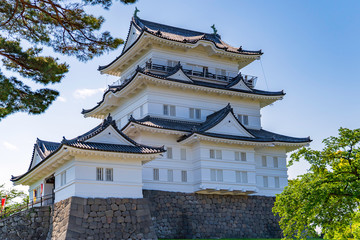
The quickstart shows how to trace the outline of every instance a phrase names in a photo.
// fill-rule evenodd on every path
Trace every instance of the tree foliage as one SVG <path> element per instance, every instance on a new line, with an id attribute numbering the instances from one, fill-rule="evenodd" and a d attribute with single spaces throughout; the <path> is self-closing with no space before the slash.
<path id="1" fill-rule="evenodd" d="M 6 201 L 5 208 L 2 214 L 11 213 L 15 211 L 21 206 L 23 206 L 28 203 L 28 199 L 29 199 L 28 195 L 24 192 L 13 187 L 14 188 L 7 189 L 3 183 L 1 186 L 0 184 L 0 199 L 6 197 Z"/>
<path id="2" fill-rule="evenodd" d="M 360 129 L 351 130 L 344 128 L 340 128 L 338 137 L 330 137 L 323 140 L 324 148 L 320 151 L 307 148 L 303 148 L 291 155 L 290 165 L 301 159 L 305 159 L 311 166 L 308 172 L 294 180 L 289 181 L 289 185 L 284 190 L 281 194 L 277 195 L 273 212 L 281 217 L 280 223 L 285 239 L 289 239 L 298 238 L 303 239 L 316 235 L 316 228 L 320 229 L 327 239 L 340 239 L 350 235 L 359 234 L 360 230 L 360 218 L 359 214 L 360 192 Z"/>
<path id="3" fill-rule="evenodd" d="M 49 56 L 41 56 L 42 46 L 51 47 L 55 52 L 69 56 L 74 56 L 81 61 L 87 61 L 108 51 L 115 49 L 123 43 L 122 39 L 112 37 L 109 32 L 99 32 L 104 20 L 103 16 L 97 17 L 86 12 L 84 7 L 88 5 L 100 5 L 107 10 L 111 5 L 113 0 L 85 0 L 81 1 L 71 0 L 67 1 L 57 0 L 0 0 L 0 56 L 4 69 L 18 73 L 22 77 L 33 81 L 44 86 L 60 82 L 68 71 L 69 67 L 66 63 L 60 63 L 59 59 Z M 21 80 L 14 76 L 7 76 L 0 70 L 0 120 L 8 115 L 19 111 L 37 114 L 44 112 L 59 94 L 56 90 L 45 88 L 33 90 Z M 134 2 L 137 0 L 118 0 L 125 4 Z M 23 49 L 24 42 L 31 47 Z"/>

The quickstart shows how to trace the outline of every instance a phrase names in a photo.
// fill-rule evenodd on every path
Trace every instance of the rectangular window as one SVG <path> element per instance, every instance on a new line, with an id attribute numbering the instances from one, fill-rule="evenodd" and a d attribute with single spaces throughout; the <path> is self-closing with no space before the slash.
<path id="1" fill-rule="evenodd" d="M 96 168 L 96 180 L 99 181 L 103 181 L 104 179 L 104 169 L 102 168 Z"/>
<path id="2" fill-rule="evenodd" d="M 193 108 L 189 108 L 189 117 L 190 119 L 194 119 L 194 117 L 195 113 L 194 115 L 195 109 Z"/>
<path id="3" fill-rule="evenodd" d="M 267 160 L 266 156 L 262 156 L 262 167 L 266 167 L 267 165 Z"/>
<path id="4" fill-rule="evenodd" d="M 169 182 L 173 182 L 173 170 L 170 170 L 169 168 L 168 172 L 168 176 L 167 174 L 168 180 Z"/>
<path id="5" fill-rule="evenodd" d="M 64 186 L 66 183 L 66 171 L 63 171 L 61 174 L 61 186 Z"/>
<path id="6" fill-rule="evenodd" d="M 216 159 L 222 159 L 222 151 L 220 150 L 216 150 L 215 154 L 216 152 Z"/>
<path id="7" fill-rule="evenodd" d="M 189 115 L 190 119 L 195 119 L 193 118 L 197 119 L 201 119 L 201 109 L 189 108 Z"/>
<path id="8" fill-rule="evenodd" d="M 105 172 L 106 174 L 106 179 L 105 177 L 106 181 L 113 181 L 113 168 L 106 168 Z"/>
<path id="9" fill-rule="evenodd" d="M 247 115 L 243 115 L 243 123 L 244 125 L 248 125 L 249 124 L 248 117 Z"/>
<path id="10" fill-rule="evenodd" d="M 238 171 L 234 172 L 236 173 L 236 182 L 239 183 L 248 183 L 248 176 L 247 172 L 243 171 Z"/>
<path id="11" fill-rule="evenodd" d="M 279 177 L 275 177 L 275 188 L 280 188 L 280 186 Z"/>
<path id="12" fill-rule="evenodd" d="M 278 168 L 279 167 L 278 164 L 278 157 L 273 157 L 274 168 Z"/>
<path id="13" fill-rule="evenodd" d="M 235 159 L 236 161 L 240 161 L 240 152 L 235 152 Z"/>
<path id="14" fill-rule="evenodd" d="M 213 159 L 215 158 L 215 150 L 211 149 L 210 150 L 210 158 Z"/>
<path id="15" fill-rule="evenodd" d="M 153 169 L 153 180 L 155 181 L 159 181 L 159 169 Z"/>
<path id="16" fill-rule="evenodd" d="M 241 161 L 247 161 L 246 154 L 245 152 L 241 152 Z"/>
<path id="17" fill-rule="evenodd" d="M 169 105 L 163 105 L 163 115 L 169 115 Z"/>
<path id="18" fill-rule="evenodd" d="M 181 149 L 180 156 L 181 154 L 180 159 L 182 160 L 186 160 L 186 149 Z"/>
<path id="19" fill-rule="evenodd" d="M 246 115 L 238 114 L 237 117 L 238 115 L 238 120 L 244 125 L 248 125 L 249 123 L 248 115 Z"/>
<path id="20" fill-rule="evenodd" d="M 201 119 L 201 109 L 195 109 L 195 118 L 197 119 Z"/>
<path id="21" fill-rule="evenodd" d="M 213 181 L 222 182 L 223 180 L 223 170 L 219 169 L 210 169 L 210 177 L 211 181 Z"/>
<path id="22" fill-rule="evenodd" d="M 176 116 L 176 110 L 175 106 L 171 105 L 170 106 L 170 116 Z"/>
<path id="23" fill-rule="evenodd" d="M 167 157 L 168 159 L 172 159 L 173 158 L 173 154 L 172 149 L 171 147 L 167 147 L 166 151 L 167 149 Z"/>
<path id="24" fill-rule="evenodd" d="M 263 185 L 264 187 L 268 187 L 268 177 L 267 176 L 263 176 Z"/>
<path id="25" fill-rule="evenodd" d="M 183 171 L 185 170 L 181 171 L 181 178 L 182 182 L 187 182 L 187 171 Z"/>

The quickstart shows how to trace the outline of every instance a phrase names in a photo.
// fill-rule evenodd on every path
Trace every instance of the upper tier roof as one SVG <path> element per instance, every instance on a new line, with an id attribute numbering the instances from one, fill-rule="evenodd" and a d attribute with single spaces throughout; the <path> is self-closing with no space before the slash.
<path id="1" fill-rule="evenodd" d="M 185 29 L 162 24 L 149 21 L 141 19 L 138 17 L 133 17 L 131 21 L 128 35 L 122 52 L 120 56 L 119 56 L 109 64 L 103 66 L 99 66 L 98 70 L 100 71 L 110 66 L 114 63 L 120 58 L 136 43 L 143 33 L 147 33 L 160 38 L 173 41 L 184 43 L 195 44 L 200 40 L 207 41 L 213 43 L 216 48 L 230 53 L 234 53 L 244 55 L 250 55 L 259 56 L 263 54 L 261 50 L 255 51 L 245 50 L 240 47 L 234 47 L 228 44 L 221 39 L 220 35 L 211 33 L 207 33 Z M 134 42 L 129 43 L 129 38 L 130 30 L 133 25 L 140 33 L 137 38 Z"/>
<path id="2" fill-rule="evenodd" d="M 151 73 L 139 67 L 138 67 L 136 71 L 133 76 L 126 80 L 120 85 L 116 86 L 109 86 L 108 90 L 104 93 L 101 101 L 97 103 L 97 105 L 90 109 L 83 109 L 81 113 L 84 114 L 89 114 L 103 105 L 106 104 L 106 97 L 111 94 L 115 94 L 124 90 L 131 84 L 129 83 L 135 82 L 137 74 L 142 74 L 148 77 L 164 81 L 164 85 L 168 81 L 173 83 L 190 85 L 195 86 L 200 88 L 211 89 L 222 91 L 225 91 L 229 93 L 234 93 L 241 94 L 255 98 L 272 98 L 271 102 L 267 103 L 262 106 L 263 107 L 281 98 L 285 95 L 284 91 L 278 91 L 274 92 L 268 91 L 264 91 L 252 88 L 248 88 L 248 90 L 234 88 L 233 86 L 240 81 L 243 81 L 241 74 L 240 74 L 231 82 L 226 85 L 195 80 L 188 76 L 187 76 L 190 81 L 186 81 L 173 78 L 169 78 L 173 73 L 166 75 L 160 75 Z M 174 72 L 177 72 L 181 66 L 179 63 L 176 68 L 175 66 Z"/>
<path id="3" fill-rule="evenodd" d="M 137 143 L 131 139 L 123 133 L 118 129 L 115 122 L 110 115 L 103 122 L 94 128 L 84 134 L 72 139 L 68 140 L 64 138 L 61 142 L 55 142 L 45 141 L 38 139 L 37 140 L 34 146 L 33 154 L 31 162 L 28 170 L 25 174 L 18 176 L 12 176 L 11 181 L 17 181 L 45 162 L 48 159 L 57 152 L 61 151 L 62 147 L 67 146 L 85 150 L 92 150 L 110 152 L 115 152 L 129 154 L 155 154 L 165 152 L 164 147 L 152 147 L 144 145 Z M 96 141 L 92 139 L 109 127 L 112 127 L 116 132 L 127 144 L 121 143 L 122 144 L 107 143 Z M 33 165 L 34 157 L 37 152 L 41 160 L 39 163 Z"/>
<path id="4" fill-rule="evenodd" d="M 208 130 L 218 125 L 222 121 L 223 121 L 228 114 L 232 114 L 237 121 L 232 108 L 229 103 L 226 107 L 208 116 L 204 122 L 196 122 L 176 120 L 147 116 L 145 118 L 137 120 L 132 117 L 129 122 L 123 129 L 124 130 L 132 123 L 134 123 L 149 127 L 154 128 L 184 132 L 182 136 L 177 140 L 180 142 L 196 134 L 217 138 L 245 141 L 254 142 L 281 143 L 307 143 L 311 142 L 310 137 L 304 138 L 299 138 L 287 136 L 275 133 L 261 129 L 260 130 L 250 129 L 247 128 L 238 121 L 237 122 L 240 126 L 248 132 L 250 136 L 243 136 L 224 134 L 212 132 Z"/>

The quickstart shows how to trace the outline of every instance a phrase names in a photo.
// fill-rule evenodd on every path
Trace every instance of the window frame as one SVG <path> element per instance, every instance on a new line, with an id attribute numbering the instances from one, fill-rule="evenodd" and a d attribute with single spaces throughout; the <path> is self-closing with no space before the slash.
<path id="1" fill-rule="evenodd" d="M 181 173 L 181 182 L 188 182 L 187 170 L 186 172 L 186 170 L 182 170 Z"/>
<path id="2" fill-rule="evenodd" d="M 155 181 L 159 181 L 160 179 L 160 172 L 158 168 L 153 168 L 153 180 Z"/>
<path id="3" fill-rule="evenodd" d="M 104 181 L 104 168 L 100 167 L 96 167 L 96 181 Z"/>
<path id="4" fill-rule="evenodd" d="M 113 168 L 105 168 L 105 181 L 108 181 L 113 182 Z"/>

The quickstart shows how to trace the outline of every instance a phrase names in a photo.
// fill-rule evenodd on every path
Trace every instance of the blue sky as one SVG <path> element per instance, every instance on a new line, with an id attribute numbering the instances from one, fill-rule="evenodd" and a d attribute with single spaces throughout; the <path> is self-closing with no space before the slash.
<path id="1" fill-rule="evenodd" d="M 137 4 L 125 6 L 116 1 L 108 12 L 98 7 L 88 7 L 94 15 L 103 15 L 106 20 L 103 29 L 108 30 L 116 37 L 126 38 L 130 20 L 136 5 L 140 10 L 139 17 L 148 20 L 199 31 L 212 32 L 210 26 L 214 23 L 223 40 L 234 46 L 241 46 L 245 49 L 254 50 L 262 49 L 264 53 L 261 61 L 264 69 L 263 73 L 260 61 L 256 61 L 242 70 L 243 73 L 258 76 L 257 88 L 265 90 L 283 90 L 287 93 L 283 100 L 266 107 L 262 111 L 262 125 L 264 129 L 292 136 L 305 137 L 310 135 L 313 140 L 311 147 L 315 149 L 322 149 L 321 139 L 337 134 L 338 127 L 360 128 L 359 95 L 360 84 L 358 80 L 360 62 L 359 58 L 360 28 L 360 1 L 258 1 L 221 1 L 203 0 L 199 1 L 181 0 L 140 0 Z M 66 61 L 70 66 L 70 71 L 61 84 L 50 86 L 61 91 L 61 95 L 43 115 L 29 115 L 22 113 L 16 113 L 0 121 L 0 183 L 10 184 L 9 180 L 12 174 L 17 175 L 24 173 L 28 169 L 31 158 L 33 146 L 37 138 L 52 141 L 61 141 L 62 137 L 71 138 L 83 133 L 98 124 L 100 120 L 85 118 L 80 113 L 82 108 L 91 108 L 102 98 L 102 90 L 115 79 L 109 76 L 99 74 L 97 67 L 108 63 L 121 53 L 121 48 L 86 63 L 79 62 L 75 59 L 58 55 L 46 49 L 45 53 L 58 56 L 61 61 Z M 289 177 L 293 178 L 305 172 L 308 166 L 301 161 L 289 169 Z"/>

